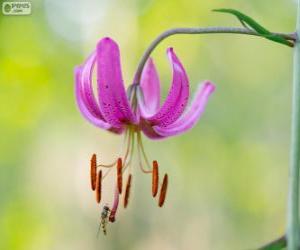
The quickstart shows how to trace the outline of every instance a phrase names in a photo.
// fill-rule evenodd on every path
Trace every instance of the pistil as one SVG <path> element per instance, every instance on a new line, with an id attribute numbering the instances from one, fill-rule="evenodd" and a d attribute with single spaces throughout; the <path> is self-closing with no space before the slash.
<path id="1" fill-rule="evenodd" d="M 115 218 L 119 203 L 119 191 L 117 187 L 116 188 L 114 197 L 114 201 L 113 206 L 111 210 L 111 212 L 109 217 L 109 221 L 113 223 L 114 221 L 115 223 Z"/>

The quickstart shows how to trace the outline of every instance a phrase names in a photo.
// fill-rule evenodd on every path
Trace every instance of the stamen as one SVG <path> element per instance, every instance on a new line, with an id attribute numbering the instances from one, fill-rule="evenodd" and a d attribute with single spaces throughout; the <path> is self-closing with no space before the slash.
<path id="1" fill-rule="evenodd" d="M 132 138 L 132 133 L 130 129 L 128 133 L 128 138 L 126 147 L 126 151 L 123 160 L 124 158 L 124 167 L 126 164 L 127 158 L 129 154 L 129 153 L 131 150 L 132 142 L 131 144 Z"/>
<path id="2" fill-rule="evenodd" d="M 151 168 L 150 165 L 150 163 L 145 152 L 145 151 L 142 141 L 141 134 L 139 131 L 137 134 L 138 147 L 138 151 L 141 151 L 145 162 L 149 169 Z M 152 171 L 150 170 L 146 170 L 147 173 L 151 173 Z"/>
<path id="3" fill-rule="evenodd" d="M 168 183 L 168 176 L 169 175 L 165 174 L 163 180 L 163 181 L 160 192 L 159 201 L 158 203 L 159 207 L 162 207 L 165 201 L 167 189 Z"/>
<path id="4" fill-rule="evenodd" d="M 138 141 L 137 139 L 138 145 L 137 143 L 138 156 L 139 166 L 142 172 L 145 173 L 152 173 L 152 170 L 148 170 L 144 169 L 142 161 L 141 152 L 142 146 L 141 148 L 141 143 L 142 143 L 139 139 L 139 135 L 137 135 Z M 147 162 L 147 160 L 145 157 L 143 158 L 145 163 L 149 166 Z M 144 157 L 144 154 L 143 155 Z"/>
<path id="5" fill-rule="evenodd" d="M 124 199 L 124 208 L 125 208 L 127 207 L 130 194 L 131 182 L 132 176 L 133 175 L 129 174 L 126 187 Z"/>
<path id="6" fill-rule="evenodd" d="M 120 195 L 122 192 L 122 166 L 123 168 L 122 163 L 122 159 L 120 158 L 118 158 L 117 163 L 117 182 L 119 193 Z"/>
<path id="7" fill-rule="evenodd" d="M 102 171 L 101 169 L 98 173 L 98 175 L 96 181 L 96 199 L 97 203 L 100 203 L 101 199 L 102 183 Z"/>
<path id="8" fill-rule="evenodd" d="M 127 141 L 126 150 L 124 158 L 124 162 L 127 157 L 130 149 L 130 141 L 131 139 L 130 132 L 128 132 L 126 131 L 125 137 L 125 141 Z M 96 166 L 98 167 L 111 168 L 115 166 L 117 164 L 117 160 L 116 160 L 110 164 L 100 164 Z M 104 177 L 106 176 L 105 174 Z M 124 143 L 125 145 L 125 142 Z"/>
<path id="9" fill-rule="evenodd" d="M 152 179 L 152 196 L 155 197 L 156 197 L 158 190 L 159 178 L 159 174 L 158 165 L 157 161 L 153 161 Z"/>
<path id="10" fill-rule="evenodd" d="M 115 223 L 115 218 L 119 202 L 119 191 L 117 186 L 115 192 L 115 193 L 113 206 L 109 217 L 109 221 L 113 223 L 114 221 Z"/>
<path id="11" fill-rule="evenodd" d="M 135 133 L 131 132 L 130 141 L 130 150 L 128 150 L 129 154 L 127 154 L 124 158 L 123 170 L 123 174 L 125 171 L 131 163 L 134 149 L 134 134 Z M 129 158 L 127 162 L 127 157 L 129 155 Z"/>
<path id="12" fill-rule="evenodd" d="M 130 149 L 131 150 L 130 154 L 132 154 L 132 152 L 131 147 L 132 149 L 131 141 L 133 141 L 131 136 L 131 132 L 129 130 L 129 133 L 126 133 L 127 141 L 126 151 L 124 156 L 124 160 L 122 170 L 122 172 L 124 172 L 128 163 L 127 163 L 125 167 L 125 163 L 129 154 Z M 103 181 L 110 172 L 111 172 L 113 166 L 114 167 L 118 162 L 118 160 L 117 160 L 110 164 L 100 164 L 96 167 L 100 167 L 109 168 L 105 173 L 102 178 Z M 131 160 L 131 155 L 130 157 L 130 162 Z"/>
<path id="13" fill-rule="evenodd" d="M 110 168 L 114 167 L 117 162 L 117 161 L 112 162 L 114 163 L 108 164 L 100 164 L 96 166 L 98 167 Z"/>
<path id="14" fill-rule="evenodd" d="M 107 175 L 111 172 L 112 168 L 111 168 L 107 170 L 103 176 L 102 180 L 104 180 Z"/>
<path id="15" fill-rule="evenodd" d="M 97 165 L 97 161 L 96 154 L 93 154 L 90 161 L 90 175 L 91 187 L 93 191 L 95 190 L 96 186 L 97 170 L 96 171 Z"/>
<path id="16" fill-rule="evenodd" d="M 147 174 L 148 173 L 152 173 L 152 171 L 151 170 L 147 170 L 143 167 L 143 163 L 142 162 L 140 149 L 138 146 L 138 156 L 139 166 L 142 172 Z"/>
<path id="17" fill-rule="evenodd" d="M 127 132 L 126 132 L 125 136 L 127 140 L 126 150 L 124 158 L 124 162 L 126 161 L 130 148 L 131 135 L 129 131 L 129 136 Z M 118 160 L 115 160 L 113 163 L 109 164 L 100 164 L 96 167 L 112 168 L 113 167 L 117 164 Z M 107 172 L 108 173 L 104 175 L 104 177 L 109 173 Z"/>

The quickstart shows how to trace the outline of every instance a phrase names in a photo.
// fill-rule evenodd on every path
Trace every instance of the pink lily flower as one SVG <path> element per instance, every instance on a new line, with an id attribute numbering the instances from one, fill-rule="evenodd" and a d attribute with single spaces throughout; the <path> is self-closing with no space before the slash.
<path id="1" fill-rule="evenodd" d="M 136 113 L 137 109 L 131 106 L 127 97 L 122 77 L 120 61 L 120 54 L 118 46 L 111 38 L 104 38 L 98 42 L 96 50 L 86 61 L 83 65 L 79 66 L 75 69 L 76 79 L 76 98 L 78 106 L 83 116 L 90 122 L 96 126 L 110 131 L 116 133 L 122 133 L 130 125 L 137 126 L 147 136 L 152 139 L 160 139 L 180 134 L 190 130 L 197 122 L 203 113 L 209 97 L 216 87 L 211 82 L 207 81 L 203 83 L 195 94 L 195 98 L 189 109 L 183 114 L 188 102 L 189 96 L 189 83 L 187 75 L 181 63 L 172 48 L 168 48 L 167 52 L 173 71 L 173 81 L 168 95 L 163 105 L 160 107 L 160 81 L 154 64 L 152 59 L 149 60 L 144 69 L 141 80 L 140 85 L 141 90 L 138 96 L 138 108 L 140 111 L 140 115 Z M 94 67 L 96 63 L 98 76 L 97 80 L 98 94 L 98 104 L 92 87 L 92 75 Z"/>
<path id="2" fill-rule="evenodd" d="M 189 81 L 184 68 L 172 48 L 167 49 L 167 53 L 173 72 L 173 78 L 170 90 L 163 104 L 160 106 L 160 81 L 153 60 L 149 59 L 143 70 L 140 83 L 132 85 L 128 88 L 128 96 L 123 83 L 120 61 L 120 53 L 117 43 L 110 38 L 103 38 L 98 43 L 96 49 L 87 59 L 82 65 L 76 67 L 75 72 L 75 88 L 76 98 L 79 109 L 82 114 L 89 122 L 102 129 L 118 134 L 125 133 L 126 137 L 125 143 L 126 145 L 123 157 L 122 156 L 123 168 L 120 174 L 123 174 L 131 162 L 134 147 L 135 135 L 137 140 L 137 145 L 139 164 L 143 172 L 154 174 L 151 167 L 144 150 L 141 138 L 141 132 L 151 139 L 162 139 L 184 133 L 194 127 L 197 122 L 203 113 L 209 97 L 214 92 L 215 88 L 214 84 L 209 81 L 205 81 L 198 89 L 193 100 L 188 109 L 187 106 L 190 92 L 189 87 Z M 93 91 L 92 76 L 95 69 L 97 76 L 97 91 Z M 96 166 L 112 168 L 117 165 L 117 160 L 110 164 L 106 165 L 102 164 Z M 157 181 L 153 181 L 153 185 L 158 185 Z M 119 184 L 120 175 L 118 173 L 118 186 Z M 151 165 L 157 165 L 157 162 Z"/>

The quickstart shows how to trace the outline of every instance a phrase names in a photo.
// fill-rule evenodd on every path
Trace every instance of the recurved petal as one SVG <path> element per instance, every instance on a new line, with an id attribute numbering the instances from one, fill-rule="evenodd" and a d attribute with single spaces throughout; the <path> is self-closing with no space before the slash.
<path id="1" fill-rule="evenodd" d="M 156 126 L 153 127 L 153 131 L 158 135 L 162 137 L 167 137 L 177 135 L 185 132 L 192 128 L 198 121 L 203 113 L 207 104 L 209 97 L 213 93 L 215 89 L 215 85 L 209 81 L 205 81 L 198 89 L 195 95 L 194 99 L 186 113 L 179 119 L 174 123 L 166 127 L 162 127 Z"/>
<path id="2" fill-rule="evenodd" d="M 143 94 L 143 99 L 138 98 L 138 103 L 142 105 L 141 111 L 141 115 L 144 116 L 149 116 L 155 114 L 158 110 L 160 106 L 160 83 L 158 74 L 152 58 L 149 58 L 144 68 L 141 78 L 140 86 Z"/>
<path id="3" fill-rule="evenodd" d="M 165 138 L 166 137 L 164 137 L 160 135 L 155 131 L 154 130 L 153 128 L 146 120 L 142 119 L 140 121 L 140 126 L 143 132 L 148 138 L 153 140 L 157 140 Z"/>
<path id="4" fill-rule="evenodd" d="M 93 70 L 96 60 L 96 54 L 94 51 L 88 58 L 82 66 L 81 74 L 80 78 L 83 92 L 83 99 L 86 104 L 86 106 L 88 109 L 94 116 L 99 117 L 103 119 L 103 117 L 98 104 L 96 100 L 93 92 L 92 81 L 92 76 Z"/>
<path id="5" fill-rule="evenodd" d="M 96 126 L 103 129 L 113 131 L 111 132 L 120 133 L 122 132 L 122 128 L 116 128 L 111 125 L 103 120 L 101 117 L 97 116 L 90 111 L 87 104 L 84 99 L 84 93 L 81 82 L 82 74 L 82 69 L 80 66 L 75 68 L 75 94 L 78 107 L 82 115 L 90 122 Z"/>
<path id="6" fill-rule="evenodd" d="M 112 39 L 108 38 L 102 38 L 97 45 L 97 78 L 100 109 L 104 117 L 108 122 L 114 126 L 118 127 L 127 122 L 136 123 L 136 118 L 131 109 L 128 101 L 123 83 L 120 61 L 120 54 L 118 46 Z"/>
<path id="7" fill-rule="evenodd" d="M 166 127 L 176 121 L 182 114 L 185 108 L 188 101 L 189 95 L 189 83 L 187 75 L 181 63 L 174 52 L 172 48 L 167 49 L 167 53 L 173 69 L 173 78 L 171 87 L 167 97 L 163 105 L 156 114 L 151 117 L 145 117 L 152 125 L 156 125 L 162 127 Z"/>

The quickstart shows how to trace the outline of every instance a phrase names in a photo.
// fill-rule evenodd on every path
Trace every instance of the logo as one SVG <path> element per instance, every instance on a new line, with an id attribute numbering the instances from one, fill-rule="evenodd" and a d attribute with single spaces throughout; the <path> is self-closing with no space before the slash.
<path id="1" fill-rule="evenodd" d="M 27 1 L 22 1 L 24 2 L 3 2 L 2 5 L 2 13 L 5 15 L 30 15 L 31 13 L 31 3 Z"/>

